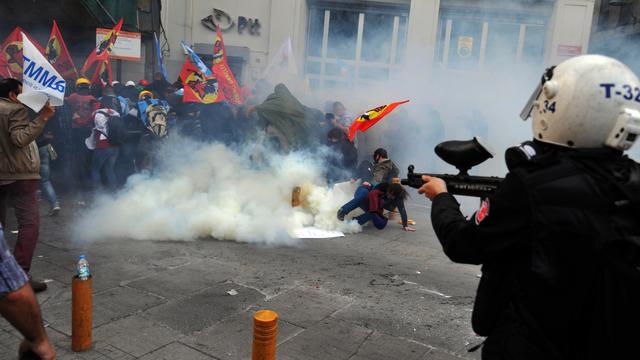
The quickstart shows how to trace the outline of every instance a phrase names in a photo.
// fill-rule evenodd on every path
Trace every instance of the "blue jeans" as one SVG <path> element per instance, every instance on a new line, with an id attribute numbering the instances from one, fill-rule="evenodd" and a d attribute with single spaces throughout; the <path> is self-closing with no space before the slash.
<path id="1" fill-rule="evenodd" d="M 137 148 L 137 143 L 128 142 L 124 142 L 119 146 L 119 150 L 118 158 L 116 163 L 115 170 L 119 185 L 125 184 L 128 177 L 136 172 L 136 164 L 135 164 Z"/>
<path id="2" fill-rule="evenodd" d="M 50 155 L 48 151 L 48 146 L 43 146 L 39 148 L 40 168 L 39 172 L 41 177 L 40 184 L 41 189 L 43 194 L 46 199 L 50 204 L 52 208 L 59 206 L 56 193 L 51 182 L 50 177 Z"/>
<path id="3" fill-rule="evenodd" d="M 111 191 L 117 187 L 117 181 L 114 169 L 118 154 L 118 147 L 110 147 L 108 148 L 95 148 L 91 165 L 91 174 L 94 188 L 99 188 L 101 184 L 101 170 L 104 170 L 107 182 L 107 186 Z"/>
<path id="4" fill-rule="evenodd" d="M 368 211 L 368 207 L 365 201 L 370 190 L 370 187 L 365 186 L 361 184 L 356 190 L 354 194 L 354 198 L 345 204 L 341 207 L 341 211 L 346 215 L 352 211 L 359 207 L 366 212 Z"/>
<path id="5" fill-rule="evenodd" d="M 367 212 L 365 212 L 365 213 L 358 216 L 353 219 L 356 219 L 360 225 L 364 225 L 366 223 L 371 220 L 376 228 L 380 230 L 384 229 L 386 227 L 388 220 L 385 218 L 375 213 Z"/>

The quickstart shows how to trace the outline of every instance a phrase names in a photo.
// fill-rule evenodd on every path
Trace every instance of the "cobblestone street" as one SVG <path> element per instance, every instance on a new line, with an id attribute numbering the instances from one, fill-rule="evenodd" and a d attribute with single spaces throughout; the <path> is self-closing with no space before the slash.
<path id="1" fill-rule="evenodd" d="M 278 359 L 401 359 L 406 360 L 471 358 L 467 349 L 483 341 L 470 329 L 470 315 L 479 268 L 457 265 L 445 258 L 426 220 L 426 207 L 409 206 L 409 212 L 418 222 L 416 233 L 403 232 L 400 226 L 395 224 L 383 232 L 367 227 L 363 233 L 334 239 L 304 240 L 295 247 L 269 247 L 209 239 L 188 242 L 115 240 L 77 246 L 68 241 L 71 221 L 82 209 L 65 208 L 59 217 L 42 216 L 40 239 L 32 272 L 37 277 L 48 279 L 49 290 L 38 295 L 49 335 L 56 347 L 60 359 L 249 359 L 251 352 L 252 313 L 260 309 L 271 309 L 279 313 Z M 71 324 L 71 280 L 77 258 L 81 253 L 87 254 L 94 280 L 93 349 L 82 353 L 73 353 L 70 346 Z M 6 322 L 0 322 L 0 358 L 12 359 L 18 348 L 19 336 Z M 15 240 L 14 225 L 10 224 L 6 230 L 11 243 Z M 232 296 L 226 293 L 234 289 L 239 294 Z"/>

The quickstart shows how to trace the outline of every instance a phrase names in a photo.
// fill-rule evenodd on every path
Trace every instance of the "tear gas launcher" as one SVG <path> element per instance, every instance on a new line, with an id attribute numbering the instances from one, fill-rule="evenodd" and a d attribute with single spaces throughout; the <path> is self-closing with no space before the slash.
<path id="1" fill-rule="evenodd" d="M 492 153 L 479 139 L 474 137 L 472 140 L 462 141 L 446 141 L 439 144 L 435 147 L 435 153 L 444 161 L 456 167 L 459 171 L 458 175 L 425 173 L 418 173 L 414 172 L 415 167 L 411 164 L 408 168 L 407 178 L 400 180 L 402 184 L 418 189 L 424 184 L 422 177 L 424 175 L 441 178 L 445 181 L 448 190 L 450 194 L 476 197 L 485 198 L 493 194 L 503 179 L 499 177 L 473 176 L 467 173 L 473 167 L 494 156 Z"/>

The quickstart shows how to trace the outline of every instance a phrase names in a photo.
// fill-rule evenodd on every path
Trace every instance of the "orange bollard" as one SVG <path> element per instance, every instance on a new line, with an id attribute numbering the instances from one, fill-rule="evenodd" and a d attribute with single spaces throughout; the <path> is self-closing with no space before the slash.
<path id="1" fill-rule="evenodd" d="M 253 338 L 252 355 L 252 360 L 276 360 L 276 349 L 278 313 L 268 310 L 260 310 L 254 314 Z"/>
<path id="2" fill-rule="evenodd" d="M 91 348 L 92 344 L 92 278 L 90 277 L 86 280 L 82 280 L 75 276 L 72 282 L 72 342 L 71 347 L 74 352 L 79 352 Z"/>

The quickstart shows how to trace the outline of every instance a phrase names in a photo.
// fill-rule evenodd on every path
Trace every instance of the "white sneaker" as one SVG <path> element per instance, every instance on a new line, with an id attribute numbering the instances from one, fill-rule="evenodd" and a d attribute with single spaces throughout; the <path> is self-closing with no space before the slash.
<path id="1" fill-rule="evenodd" d="M 61 208 L 58 204 L 51 209 L 51 210 L 49 214 L 51 216 L 57 216 L 61 210 Z"/>

